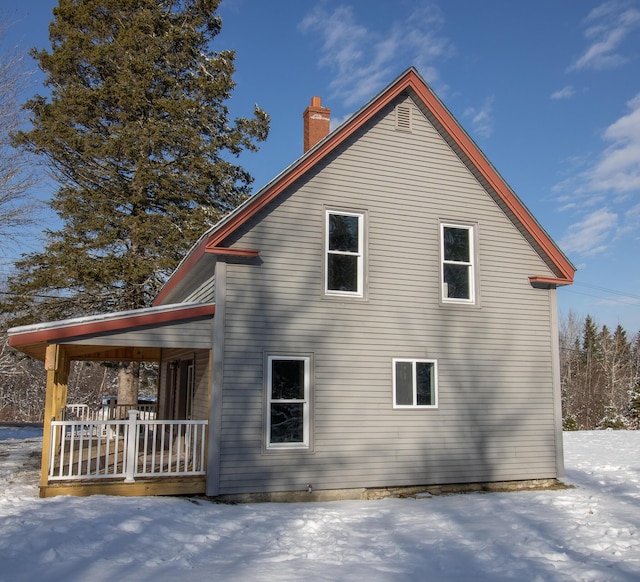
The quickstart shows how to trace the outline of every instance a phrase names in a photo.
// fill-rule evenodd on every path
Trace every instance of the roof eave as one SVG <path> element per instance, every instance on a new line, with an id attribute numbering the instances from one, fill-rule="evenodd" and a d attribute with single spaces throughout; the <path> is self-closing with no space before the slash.
<path id="1" fill-rule="evenodd" d="M 531 285 L 535 288 L 547 289 L 570 285 L 573 284 L 573 278 L 560 278 L 545 276 L 530 276 L 529 279 Z"/>

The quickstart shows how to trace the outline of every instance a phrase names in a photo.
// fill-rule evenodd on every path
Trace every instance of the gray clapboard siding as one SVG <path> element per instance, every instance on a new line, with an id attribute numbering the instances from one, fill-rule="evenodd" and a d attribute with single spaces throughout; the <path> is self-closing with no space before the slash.
<path id="1" fill-rule="evenodd" d="M 128 330 L 124 332 L 107 333 L 100 335 L 95 335 L 90 338 L 65 339 L 65 343 L 77 345 L 97 345 L 126 347 L 143 345 L 152 347 L 169 348 L 185 347 L 207 349 L 211 349 L 211 319 L 203 319 L 203 320 L 155 326 L 151 328 L 144 328 Z"/>
<path id="2" fill-rule="evenodd" d="M 396 451 L 381 447 L 370 449 L 344 449 L 334 451 L 333 457 L 326 456 L 321 460 L 309 457 L 295 461 L 290 458 L 278 459 L 280 463 L 279 468 L 294 469 L 303 463 L 306 470 L 322 471 L 326 474 L 333 472 L 338 476 L 338 471 L 342 472 L 348 469 L 357 472 L 358 466 L 348 461 L 347 466 L 340 466 L 334 459 L 358 457 L 362 467 L 367 466 L 370 470 L 383 468 L 390 463 L 396 462 L 409 471 L 419 471 L 421 465 L 430 465 L 433 469 L 440 465 L 446 470 L 455 469 L 481 456 L 485 460 L 495 461 L 490 470 L 495 470 L 504 457 L 508 458 L 517 463 L 518 456 L 528 451 L 542 457 L 541 463 L 551 460 L 554 455 L 553 442 L 547 448 L 528 449 L 516 447 L 507 447 L 479 450 L 477 446 L 465 446 L 458 444 L 448 447 L 444 445 L 437 449 L 433 448 L 419 453 L 410 453 L 402 454 L 401 450 Z M 238 479 L 238 473 L 251 474 L 251 469 L 244 461 L 241 455 L 236 455 L 235 458 L 225 458 L 226 462 L 234 469 L 234 479 Z M 340 457 L 340 452 L 344 453 L 347 457 Z M 270 459 L 271 464 L 276 459 Z"/>
<path id="3" fill-rule="evenodd" d="M 210 276 L 207 276 L 204 281 L 197 286 L 190 294 L 185 297 L 184 302 L 187 303 L 209 303 L 214 302 L 215 292 L 215 278 L 212 271 Z M 203 274 L 207 274 L 206 273 L 203 269 Z"/>
<path id="4" fill-rule="evenodd" d="M 200 261 L 197 269 L 193 268 L 189 270 L 188 275 L 176 283 L 176 286 L 167 293 L 162 302 L 164 304 L 176 302 L 189 303 L 209 303 L 214 302 L 215 284 L 215 278 L 214 273 L 216 261 L 216 256 L 209 254 L 205 254 L 204 258 Z"/>
<path id="5" fill-rule="evenodd" d="M 478 482 L 475 477 L 470 477 L 468 466 L 479 455 L 471 451 L 465 454 L 453 454 L 447 452 L 439 456 L 403 459 L 391 456 L 382 458 L 364 457 L 360 466 L 355 466 L 346 458 L 340 458 L 334 463 L 307 465 L 293 465 L 282 468 L 297 472 L 298 478 L 292 482 L 287 480 L 286 471 L 277 470 L 274 466 L 265 466 L 263 471 L 252 482 L 251 489 L 255 491 L 266 490 L 276 490 L 289 486 L 289 490 L 306 489 L 306 484 L 312 482 L 314 486 L 327 483 L 332 488 L 340 488 L 341 479 L 357 480 L 360 472 L 365 471 L 371 476 L 370 486 L 406 485 L 403 479 L 394 480 L 394 476 L 385 476 L 382 472 L 389 463 L 394 464 L 417 485 L 423 473 L 427 472 L 440 480 L 435 483 L 458 482 Z M 510 474 L 503 471 L 500 466 L 501 458 L 505 454 L 501 452 L 492 457 L 486 454 L 482 456 L 484 467 L 478 475 L 481 481 L 491 481 L 510 480 Z M 228 484 L 236 483 L 238 487 L 247 486 L 242 483 L 255 476 L 255 471 L 240 462 L 230 467 L 234 473 Z M 543 463 L 518 466 L 518 470 L 526 472 L 526 478 L 539 478 L 541 470 L 545 472 L 545 479 L 553 475 L 544 470 Z M 260 483 L 260 488 L 255 486 Z"/>
<path id="6" fill-rule="evenodd" d="M 228 264 L 220 482 L 220 493 L 299 489 L 312 481 L 316 488 L 333 488 L 537 478 L 556 476 L 550 312 L 551 292 L 531 288 L 529 275 L 554 275 L 425 117 L 415 112 L 412 134 L 396 132 L 391 106 L 354 141 L 331 156 L 318 171 L 262 210 L 232 243 L 241 248 L 260 248 L 261 265 Z M 313 446 L 310 452 L 263 452 L 264 352 L 275 353 L 314 353 Z M 367 211 L 367 243 L 366 250 L 367 299 L 329 299 L 322 296 L 324 208 Z M 476 225 L 479 305 L 440 305 L 440 220 Z M 396 356 L 439 360 L 438 409 L 393 410 L 392 405 L 392 360 Z"/>

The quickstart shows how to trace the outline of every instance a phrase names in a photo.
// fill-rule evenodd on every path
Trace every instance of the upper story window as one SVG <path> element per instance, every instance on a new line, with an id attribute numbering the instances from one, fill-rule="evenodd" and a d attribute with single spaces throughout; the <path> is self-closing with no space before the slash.
<path id="1" fill-rule="evenodd" d="M 363 297 L 364 282 L 364 215 L 360 213 L 326 211 L 326 223 L 325 246 L 326 250 L 325 265 L 325 294 L 330 295 Z"/>
<path id="2" fill-rule="evenodd" d="M 447 224 L 443 223 L 441 227 L 441 256 L 442 298 L 443 302 L 460 303 L 475 303 L 474 242 L 473 227 L 466 225 Z"/>

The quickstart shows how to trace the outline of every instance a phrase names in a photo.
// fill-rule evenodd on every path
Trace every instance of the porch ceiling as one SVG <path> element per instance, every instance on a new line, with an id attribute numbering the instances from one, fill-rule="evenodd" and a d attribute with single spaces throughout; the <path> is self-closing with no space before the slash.
<path id="1" fill-rule="evenodd" d="M 10 345 L 32 357 L 44 361 L 47 344 L 63 345 L 68 356 L 74 360 L 97 361 L 156 361 L 160 359 L 161 349 L 169 347 L 184 347 L 180 345 L 172 346 L 172 341 L 179 334 L 171 334 L 172 330 L 186 323 L 211 319 L 215 312 L 215 304 L 178 304 L 77 318 L 13 328 L 8 331 Z"/>

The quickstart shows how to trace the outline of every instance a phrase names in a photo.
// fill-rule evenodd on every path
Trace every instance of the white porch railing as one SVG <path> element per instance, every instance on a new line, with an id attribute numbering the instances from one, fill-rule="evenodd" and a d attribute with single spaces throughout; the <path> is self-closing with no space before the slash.
<path id="1" fill-rule="evenodd" d="M 207 421 L 140 419 L 138 411 L 130 410 L 128 420 L 51 421 L 51 447 L 49 453 L 49 481 L 67 480 L 116 479 L 122 478 L 127 482 L 134 482 L 136 478 L 206 475 L 205 460 L 205 450 Z"/>

